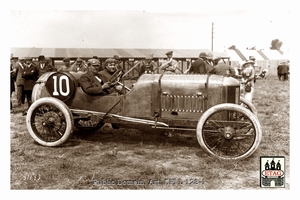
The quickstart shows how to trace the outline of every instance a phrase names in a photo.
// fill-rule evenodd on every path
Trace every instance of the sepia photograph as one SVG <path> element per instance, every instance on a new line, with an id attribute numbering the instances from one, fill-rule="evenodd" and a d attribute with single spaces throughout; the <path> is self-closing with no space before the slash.
<path id="1" fill-rule="evenodd" d="M 182 6 L 170 1 L 139 2 L 135 1 L 113 1 L 109 3 L 99 1 L 83 2 L 83 7 L 66 4 L 38 6 L 34 9 L 27 5 L 11 7 L 9 11 L 9 46 L 10 66 L 10 109 L 8 139 L 9 191 L 30 190 L 131 191 L 233 191 L 254 191 L 270 192 L 291 190 L 291 162 L 290 91 L 293 68 L 297 67 L 291 62 L 292 30 L 292 14 L 288 5 L 273 9 L 249 7 L 234 8 L 224 2 L 208 3 L 187 0 Z"/>

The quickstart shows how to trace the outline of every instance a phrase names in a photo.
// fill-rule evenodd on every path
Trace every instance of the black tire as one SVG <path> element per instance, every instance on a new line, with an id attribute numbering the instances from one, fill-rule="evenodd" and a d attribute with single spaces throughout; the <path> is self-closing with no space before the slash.
<path id="1" fill-rule="evenodd" d="M 29 133 L 34 140 L 40 144 L 44 146 L 50 146 L 48 147 L 58 146 L 62 144 L 67 141 L 73 132 L 73 117 L 71 112 L 67 106 L 61 100 L 54 98 L 50 97 L 46 97 L 36 100 L 30 107 L 27 114 L 26 119 L 26 123 Z"/>
<path id="2" fill-rule="evenodd" d="M 241 105 L 247 109 L 249 109 L 256 117 L 257 115 L 257 111 L 256 107 L 251 103 L 253 102 L 251 102 L 244 97 L 242 95 L 240 98 L 240 105 Z"/>
<path id="3" fill-rule="evenodd" d="M 212 107 L 205 112 L 201 116 L 197 125 L 197 138 L 200 145 L 207 153 L 217 158 L 227 160 L 240 160 L 246 158 L 256 151 L 259 145 L 261 140 L 262 134 L 261 126 L 256 116 L 252 112 L 240 105 L 228 103 L 224 103 Z"/>

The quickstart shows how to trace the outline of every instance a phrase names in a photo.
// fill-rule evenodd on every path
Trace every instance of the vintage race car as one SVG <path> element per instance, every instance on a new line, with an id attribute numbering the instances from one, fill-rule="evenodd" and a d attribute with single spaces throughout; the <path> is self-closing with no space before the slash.
<path id="1" fill-rule="evenodd" d="M 33 103 L 30 107 L 26 119 L 27 129 L 34 140 L 43 146 L 59 146 L 66 142 L 71 135 L 75 127 L 83 131 L 94 131 L 102 127 L 104 123 L 111 123 L 113 127 L 138 128 L 142 126 L 147 128 L 156 129 L 184 131 L 194 132 L 200 145 L 207 153 L 220 159 L 233 160 L 243 159 L 251 155 L 258 148 L 262 135 L 261 126 L 255 112 L 255 107 L 240 96 L 240 82 L 233 78 L 214 75 L 168 74 L 143 74 L 132 87 L 126 86 L 119 76 L 116 82 L 125 88 L 126 93 L 119 95 L 89 95 L 84 92 L 79 84 L 80 73 L 58 72 L 49 72 L 40 77 L 34 87 L 32 97 Z"/>

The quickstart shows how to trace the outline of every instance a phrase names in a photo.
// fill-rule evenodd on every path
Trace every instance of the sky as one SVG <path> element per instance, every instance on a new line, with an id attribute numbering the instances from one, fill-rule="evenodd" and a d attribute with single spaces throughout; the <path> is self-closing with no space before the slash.
<path id="1" fill-rule="evenodd" d="M 256 49 L 269 49 L 273 39 L 278 39 L 283 42 L 282 50 L 289 50 L 290 46 L 290 23 L 291 15 L 289 10 L 270 9 L 260 10 L 254 9 L 250 10 L 240 9 L 225 10 L 219 9 L 195 9 L 191 4 L 181 9 L 143 6 L 139 7 L 122 7 L 114 6 L 104 9 L 100 6 L 95 10 L 83 9 L 72 10 L 64 9 L 60 10 L 52 9 L 32 9 L 26 10 L 17 8 L 10 10 L 10 47 L 17 47 L 84 48 L 151 48 L 184 49 L 208 49 L 221 52 L 233 45 L 240 49 L 244 49 L 256 46 Z"/>

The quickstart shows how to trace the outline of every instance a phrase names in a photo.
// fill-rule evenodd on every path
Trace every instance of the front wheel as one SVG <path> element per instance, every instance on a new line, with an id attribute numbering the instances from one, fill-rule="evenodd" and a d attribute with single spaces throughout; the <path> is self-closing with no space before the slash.
<path id="1" fill-rule="evenodd" d="M 31 136 L 35 141 L 44 146 L 49 146 L 51 147 L 60 145 L 67 141 L 71 135 L 73 131 L 73 117 L 71 112 L 67 106 L 60 100 L 50 97 L 47 97 L 36 100 L 30 107 L 27 114 L 26 118 L 26 122 L 27 128 Z"/>
<path id="2" fill-rule="evenodd" d="M 247 109 L 249 109 L 256 117 L 257 115 L 257 110 L 255 106 L 254 106 L 252 102 L 249 101 L 249 100 L 242 96 L 240 96 L 240 105 L 241 105 Z"/>
<path id="3" fill-rule="evenodd" d="M 256 116 L 249 110 L 240 105 L 225 103 L 214 106 L 209 109 L 201 116 L 197 125 L 197 138 L 200 145 L 207 153 L 211 155 L 220 159 L 229 160 L 239 160 L 244 159 L 248 157 L 255 152 L 259 145 L 261 140 L 262 134 L 261 126 Z"/>

